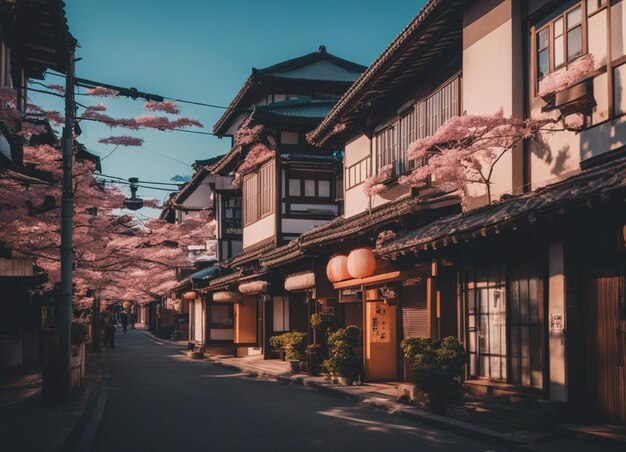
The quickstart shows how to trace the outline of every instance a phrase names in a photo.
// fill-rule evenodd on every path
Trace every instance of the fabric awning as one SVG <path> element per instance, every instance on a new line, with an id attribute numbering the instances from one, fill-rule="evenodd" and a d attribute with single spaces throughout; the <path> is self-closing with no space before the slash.
<path id="1" fill-rule="evenodd" d="M 219 276 L 220 272 L 218 266 L 211 266 L 202 269 L 194 273 L 189 276 L 190 279 L 195 282 L 200 281 L 207 281 Z"/>
<path id="2" fill-rule="evenodd" d="M 239 302 L 241 299 L 241 294 L 231 291 L 218 291 L 213 293 L 212 300 L 215 302 Z"/>
<path id="3" fill-rule="evenodd" d="M 258 281 L 253 281 L 245 283 L 240 284 L 238 288 L 240 293 L 247 295 L 257 294 L 258 293 L 267 292 L 268 285 L 268 281 L 264 281 L 256 280 Z"/>
<path id="4" fill-rule="evenodd" d="M 315 273 L 307 271 L 288 275 L 285 279 L 284 288 L 288 291 L 301 291 L 311 289 L 315 287 Z"/>

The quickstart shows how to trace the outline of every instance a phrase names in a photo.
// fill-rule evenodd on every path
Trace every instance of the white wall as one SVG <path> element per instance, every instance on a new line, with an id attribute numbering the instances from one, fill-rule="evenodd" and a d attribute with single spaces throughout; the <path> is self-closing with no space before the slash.
<path id="1" fill-rule="evenodd" d="M 370 209 L 370 201 L 363 191 L 363 184 L 360 184 L 344 192 L 344 216 L 347 218 Z M 347 186 L 347 179 L 345 175 L 345 169 L 357 162 L 370 155 L 370 141 L 367 136 L 362 135 L 346 144 L 345 148 L 344 165 L 344 186 Z"/>
<path id="2" fill-rule="evenodd" d="M 462 111 L 468 114 L 492 114 L 502 108 L 505 115 L 521 115 L 519 98 L 521 87 L 517 85 L 521 68 L 517 60 L 519 53 L 514 35 L 516 31 L 510 0 L 498 3 L 494 2 L 494 7 L 477 19 L 466 17 L 463 40 L 463 75 L 462 79 L 463 103 Z M 513 191 L 513 161 L 510 151 L 496 164 L 491 190 L 493 201 L 503 194 Z M 468 188 L 469 197 L 480 199 L 487 193 L 484 184 L 471 184 Z"/>
<path id="3" fill-rule="evenodd" d="M 272 214 L 248 226 L 244 227 L 243 232 L 243 249 L 274 236 L 276 232 L 275 230 L 276 214 Z"/>

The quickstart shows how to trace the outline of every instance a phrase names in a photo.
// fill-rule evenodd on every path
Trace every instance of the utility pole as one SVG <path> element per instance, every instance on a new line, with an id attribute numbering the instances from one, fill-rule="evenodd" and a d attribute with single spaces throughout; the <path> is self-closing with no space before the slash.
<path id="1" fill-rule="evenodd" d="M 75 44 L 72 39 L 68 39 L 68 47 L 66 67 L 65 114 L 65 123 L 63 131 L 63 175 L 61 217 L 61 298 L 59 304 L 58 320 L 59 334 L 59 402 L 66 403 L 69 399 L 71 387 L 71 372 L 70 368 L 71 356 L 71 327 L 73 284 L 73 188 L 72 177 L 73 155 L 73 133 L 75 116 L 74 87 Z"/>

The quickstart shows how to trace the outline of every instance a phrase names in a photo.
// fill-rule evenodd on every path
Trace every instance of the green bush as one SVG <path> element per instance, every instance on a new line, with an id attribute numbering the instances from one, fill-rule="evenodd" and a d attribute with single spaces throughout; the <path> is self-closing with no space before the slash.
<path id="1" fill-rule="evenodd" d="M 289 332 L 276 336 L 270 337 L 270 346 L 274 349 L 278 350 L 284 348 L 286 351 L 286 360 L 296 360 L 301 361 L 305 359 L 305 350 L 307 345 L 306 340 L 307 336 L 305 333 L 293 331 L 295 332 Z"/>
<path id="2" fill-rule="evenodd" d="M 313 329 L 320 332 L 325 334 L 330 332 L 334 332 L 341 327 L 341 319 L 333 312 L 325 311 L 312 314 L 310 318 L 310 324 Z"/>
<path id="3" fill-rule="evenodd" d="M 77 322 L 71 322 L 71 343 L 74 345 L 79 345 L 84 342 L 88 341 L 88 328 L 86 324 Z"/>
<path id="4" fill-rule="evenodd" d="M 155 335 L 157 338 L 165 340 L 169 340 L 176 329 L 174 325 L 162 325 L 156 330 Z"/>
<path id="5" fill-rule="evenodd" d="M 444 413 L 448 404 L 460 400 L 462 395 L 461 384 L 461 378 L 467 358 L 465 351 L 456 338 L 450 336 L 440 340 L 429 338 L 406 338 L 401 343 L 401 347 L 407 359 L 415 364 L 413 378 L 417 388 L 425 393 L 433 410 Z"/>
<path id="6" fill-rule="evenodd" d="M 328 341 L 332 347 L 329 358 L 323 362 L 324 368 L 329 372 L 338 376 L 347 377 L 355 379 L 362 373 L 361 365 L 361 361 L 357 354 L 357 348 L 362 344 L 362 330 L 355 326 L 350 326 L 344 329 L 339 329 L 329 336 Z"/>

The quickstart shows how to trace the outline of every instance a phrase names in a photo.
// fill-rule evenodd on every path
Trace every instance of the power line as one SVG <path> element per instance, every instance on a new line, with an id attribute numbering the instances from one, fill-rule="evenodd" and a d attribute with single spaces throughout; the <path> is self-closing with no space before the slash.
<path id="1" fill-rule="evenodd" d="M 252 110 L 248 108 L 237 108 L 228 106 L 224 106 L 202 102 L 181 99 L 170 97 L 147 94 L 150 96 L 161 98 L 163 100 L 169 100 L 181 103 L 225 110 L 247 112 L 252 112 Z M 86 84 L 93 86 L 101 86 L 114 89 L 120 91 L 120 87 L 114 85 L 77 78 L 77 81 L 82 82 L 88 82 Z M 138 97 L 146 97 L 139 94 L 145 94 L 147 93 L 132 92 L 133 88 L 127 89 L 121 88 L 122 92 L 125 90 L 133 93 L 129 97 L 135 98 Z M 64 75 L 46 71 L 45 75 L 50 75 L 63 78 L 66 76 Z M 78 86 L 82 86 L 80 82 Z"/>
<path id="2" fill-rule="evenodd" d="M 174 186 L 178 187 L 182 184 L 167 183 L 163 182 L 153 182 L 141 180 L 140 179 L 139 183 L 151 184 L 156 185 L 163 185 Z M 128 183 L 128 180 L 117 176 L 112 176 L 104 174 L 100 174 L 99 176 L 118 180 Z"/>

